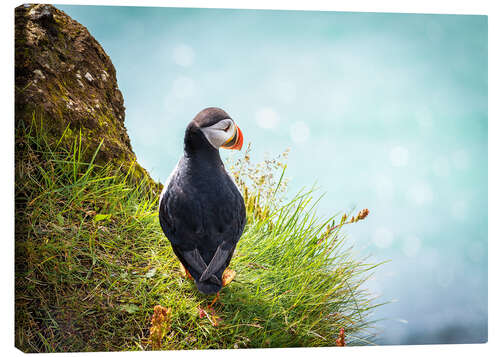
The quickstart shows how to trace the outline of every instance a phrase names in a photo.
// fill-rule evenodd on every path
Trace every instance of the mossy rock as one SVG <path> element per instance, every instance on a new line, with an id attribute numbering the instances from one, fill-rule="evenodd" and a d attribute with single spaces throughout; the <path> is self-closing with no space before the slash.
<path id="1" fill-rule="evenodd" d="M 61 11 L 50 5 L 21 5 L 15 9 L 15 112 L 16 130 L 21 125 L 31 125 L 33 120 L 48 131 L 52 140 L 58 141 L 65 132 L 63 145 L 72 145 L 75 137 L 81 137 L 85 160 L 90 160 L 96 149 L 101 145 L 96 159 L 96 164 L 112 162 L 128 171 L 131 167 L 132 177 L 138 180 L 146 179 L 154 190 L 160 190 L 162 185 L 153 181 L 146 170 L 137 163 L 124 123 L 125 111 L 122 94 L 117 85 L 115 68 L 106 53 L 86 28 Z"/>

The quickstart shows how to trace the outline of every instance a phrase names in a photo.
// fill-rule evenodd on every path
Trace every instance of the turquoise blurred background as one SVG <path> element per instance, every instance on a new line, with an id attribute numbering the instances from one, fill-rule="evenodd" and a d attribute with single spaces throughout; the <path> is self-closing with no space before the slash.
<path id="1" fill-rule="evenodd" d="M 487 16 L 356 13 L 77 6 L 57 6 L 89 29 L 113 61 L 126 107 L 126 126 L 139 162 L 158 180 L 165 181 L 181 154 L 185 127 L 198 111 L 209 106 L 218 106 L 226 110 L 243 130 L 246 142 L 252 141 L 254 160 L 275 156 L 290 146 L 289 166 L 290 194 L 315 183 L 326 195 L 318 208 L 322 216 L 368 207 L 371 213 L 365 221 L 345 228 L 358 256 L 370 255 L 371 262 L 389 260 L 366 286 L 383 301 L 393 301 L 377 310 L 372 318 L 385 319 L 377 324 L 379 344 L 405 344 L 487 342 Z"/>

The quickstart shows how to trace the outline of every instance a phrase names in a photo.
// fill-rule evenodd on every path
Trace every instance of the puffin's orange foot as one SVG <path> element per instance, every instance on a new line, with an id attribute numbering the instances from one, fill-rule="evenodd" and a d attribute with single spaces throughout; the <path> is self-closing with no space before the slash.
<path id="1" fill-rule="evenodd" d="M 223 274 L 222 279 L 222 285 L 223 287 L 232 282 L 236 275 L 236 273 L 234 270 L 227 268 L 226 268 Z"/>
<path id="2" fill-rule="evenodd" d="M 220 294 L 218 291 L 215 297 L 210 304 L 211 305 L 208 305 L 207 309 L 213 309 L 213 306 L 215 302 L 219 300 L 220 296 Z"/>
<path id="3" fill-rule="evenodd" d="M 193 279 L 188 270 L 184 267 L 182 263 L 180 263 L 181 275 L 184 278 L 190 279 L 193 280 Z"/>

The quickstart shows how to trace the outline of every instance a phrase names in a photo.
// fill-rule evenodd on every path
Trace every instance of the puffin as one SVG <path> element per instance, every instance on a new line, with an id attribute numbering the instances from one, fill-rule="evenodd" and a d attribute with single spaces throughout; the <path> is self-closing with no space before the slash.
<path id="1" fill-rule="evenodd" d="M 224 273 L 231 260 L 237 244 L 243 232 L 246 222 L 246 212 L 244 200 L 233 178 L 226 171 L 219 152 L 219 148 L 240 150 L 243 144 L 243 135 L 241 130 L 227 113 L 220 108 L 210 107 L 199 112 L 187 125 L 184 138 L 184 152 L 176 166 L 165 183 L 159 201 L 159 220 L 163 231 L 170 242 L 173 251 L 180 261 L 188 276 L 193 279 L 199 292 L 209 295 L 217 293 L 234 278 L 235 272 L 228 269 L 229 274 Z"/>

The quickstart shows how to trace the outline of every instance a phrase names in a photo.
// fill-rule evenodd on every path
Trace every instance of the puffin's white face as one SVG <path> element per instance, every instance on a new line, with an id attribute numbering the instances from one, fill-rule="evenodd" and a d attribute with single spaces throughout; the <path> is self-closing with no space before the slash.
<path id="1" fill-rule="evenodd" d="M 243 139 L 241 131 L 234 122 L 233 120 L 228 118 L 221 120 L 212 126 L 200 128 L 202 132 L 213 147 L 217 149 L 221 147 L 229 149 L 241 149 Z M 234 145 L 229 146 L 225 146 L 225 144 L 229 144 L 235 137 L 236 135 L 237 137 Z"/>

